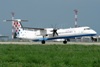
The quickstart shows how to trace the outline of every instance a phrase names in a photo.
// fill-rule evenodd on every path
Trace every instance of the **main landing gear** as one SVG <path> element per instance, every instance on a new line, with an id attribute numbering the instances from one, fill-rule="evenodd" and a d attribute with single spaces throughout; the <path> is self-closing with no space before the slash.
<path id="1" fill-rule="evenodd" d="M 44 40 L 40 42 L 43 44 L 45 44 L 45 40 Z"/>
<path id="2" fill-rule="evenodd" d="M 64 39 L 63 44 L 67 44 L 67 40 L 65 40 Z M 44 40 L 40 42 L 43 44 L 45 44 L 45 40 Z"/>
<path id="3" fill-rule="evenodd" d="M 65 39 L 63 42 L 63 44 L 67 44 L 67 40 Z M 44 44 L 45 44 L 45 40 L 42 40 L 41 43 Z"/>
<path id="4" fill-rule="evenodd" d="M 67 44 L 67 40 L 65 40 L 64 39 L 63 44 Z"/>

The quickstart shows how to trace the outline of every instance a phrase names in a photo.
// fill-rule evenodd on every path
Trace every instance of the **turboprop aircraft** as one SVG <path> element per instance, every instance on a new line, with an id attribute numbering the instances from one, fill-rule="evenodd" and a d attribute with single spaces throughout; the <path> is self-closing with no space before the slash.
<path id="1" fill-rule="evenodd" d="M 46 44 L 44 43 L 48 40 L 60 39 L 64 39 L 63 43 L 66 44 L 69 39 L 72 38 L 86 36 L 93 36 L 97 34 L 94 30 L 87 26 L 81 27 L 71 28 L 61 29 L 47 28 L 31 28 L 23 27 L 21 23 L 22 21 L 26 21 L 27 20 L 16 19 L 15 20 L 13 16 L 12 19 L 13 20 L 4 20 L 7 21 L 12 21 L 12 37 L 15 38 L 24 39 L 28 39 L 34 41 L 41 41 L 42 44 Z"/>

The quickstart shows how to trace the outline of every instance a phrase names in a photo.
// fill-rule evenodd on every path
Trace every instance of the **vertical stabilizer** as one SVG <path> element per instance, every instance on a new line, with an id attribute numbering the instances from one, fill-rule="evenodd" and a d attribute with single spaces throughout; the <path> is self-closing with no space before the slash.
<path id="1" fill-rule="evenodd" d="M 4 22 L 8 21 L 12 21 L 12 39 L 16 38 L 17 34 L 17 33 L 21 27 L 22 29 L 23 27 L 21 23 L 22 22 L 26 22 L 27 20 L 15 19 L 14 15 L 15 15 L 13 11 L 11 14 L 12 15 L 12 19 L 10 20 L 4 20 Z"/>
<path id="2" fill-rule="evenodd" d="M 14 12 L 12 12 L 12 39 L 16 38 L 16 32 L 18 32 L 19 28 L 23 27 L 22 26 L 21 21 L 20 19 L 15 19 L 14 16 Z"/>

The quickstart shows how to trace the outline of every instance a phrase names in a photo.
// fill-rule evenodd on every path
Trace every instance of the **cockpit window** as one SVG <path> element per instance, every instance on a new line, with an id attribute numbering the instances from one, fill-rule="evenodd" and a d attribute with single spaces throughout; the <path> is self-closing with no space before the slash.
<path id="1" fill-rule="evenodd" d="M 90 28 L 84 28 L 84 30 L 90 30 Z"/>

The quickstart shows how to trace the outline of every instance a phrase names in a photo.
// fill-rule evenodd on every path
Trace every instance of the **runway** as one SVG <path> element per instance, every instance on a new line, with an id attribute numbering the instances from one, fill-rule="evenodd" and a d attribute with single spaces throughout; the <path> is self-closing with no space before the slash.
<path id="1" fill-rule="evenodd" d="M 16 46 L 16 44 L 21 45 L 100 45 L 100 42 L 68 42 L 67 44 L 63 44 L 63 42 L 46 42 L 46 44 L 41 44 L 41 42 L 0 42 L 0 44 L 9 44 L 7 45 L 11 44 L 15 44 Z"/>

